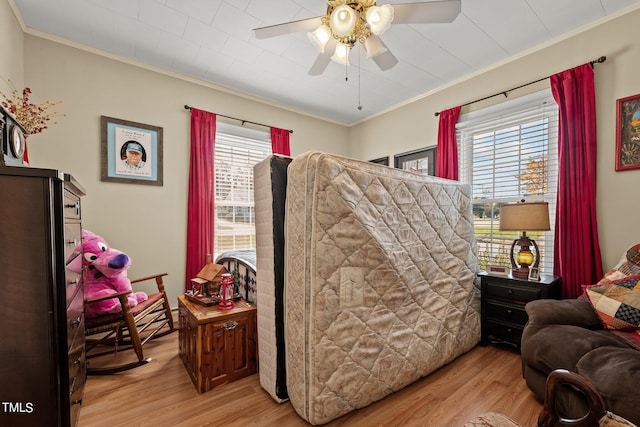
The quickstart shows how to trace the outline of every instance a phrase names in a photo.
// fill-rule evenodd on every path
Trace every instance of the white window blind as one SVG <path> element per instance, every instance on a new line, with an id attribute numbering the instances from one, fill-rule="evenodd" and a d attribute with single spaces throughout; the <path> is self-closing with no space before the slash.
<path id="1" fill-rule="evenodd" d="M 545 201 L 549 203 L 551 232 L 535 232 L 524 230 L 538 245 L 541 252 L 540 271 L 547 274 L 553 274 L 553 237 L 554 233 L 558 167 L 558 109 L 549 89 L 461 116 L 456 127 L 459 149 L 460 180 L 472 184 L 475 232 L 478 245 L 479 269 L 485 269 L 487 264 L 510 266 L 509 254 L 512 242 L 520 233 L 499 231 L 500 207 L 504 204 L 516 202 L 523 199 L 527 201 Z"/>
<path id="2" fill-rule="evenodd" d="M 214 250 L 216 258 L 220 253 L 228 250 L 255 249 L 255 222 L 253 169 L 254 165 L 271 154 L 270 133 L 219 122 L 217 126 L 216 139 L 214 151 L 215 185 L 215 220 L 214 224 L 215 234 Z"/>

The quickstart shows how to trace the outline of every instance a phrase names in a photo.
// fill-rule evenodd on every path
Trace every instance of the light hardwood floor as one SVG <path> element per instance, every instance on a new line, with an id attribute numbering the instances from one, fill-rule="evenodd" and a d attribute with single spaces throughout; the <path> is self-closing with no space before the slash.
<path id="1" fill-rule="evenodd" d="M 145 344 L 145 355 L 154 358 L 151 363 L 126 372 L 109 376 L 90 376 L 86 384 L 78 427 L 131 426 L 271 426 L 284 427 L 309 425 L 297 415 L 289 402 L 278 404 L 261 388 L 257 374 L 219 387 L 207 393 L 197 393 L 178 355 L 178 332 Z M 456 427 L 482 413 L 491 411 L 505 414 L 523 426 L 535 426 L 541 406 L 526 386 L 521 374 L 520 355 L 514 351 L 493 346 L 478 347 L 426 377 L 370 406 L 355 411 L 331 422 L 327 426 L 405 426 Z"/>

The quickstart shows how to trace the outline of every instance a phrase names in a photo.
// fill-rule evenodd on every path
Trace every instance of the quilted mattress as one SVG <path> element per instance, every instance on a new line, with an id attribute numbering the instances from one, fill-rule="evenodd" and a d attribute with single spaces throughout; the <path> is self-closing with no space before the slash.
<path id="1" fill-rule="evenodd" d="M 256 212 L 256 254 L 257 271 L 256 278 L 257 286 L 258 343 L 260 366 L 259 373 L 261 386 L 279 403 L 288 400 L 285 369 L 283 296 L 284 290 L 284 216 L 287 179 L 287 168 L 291 158 L 273 155 L 255 165 L 254 170 L 254 200 Z"/>
<path id="2" fill-rule="evenodd" d="M 469 186 L 454 182 L 323 153 L 310 152 L 297 157 L 289 164 L 285 226 L 285 324 L 287 387 L 290 400 L 297 413 L 312 424 L 323 424 L 353 410 L 370 404 L 430 373 L 475 346 L 480 340 L 479 291 L 474 285 L 476 254 Z"/>

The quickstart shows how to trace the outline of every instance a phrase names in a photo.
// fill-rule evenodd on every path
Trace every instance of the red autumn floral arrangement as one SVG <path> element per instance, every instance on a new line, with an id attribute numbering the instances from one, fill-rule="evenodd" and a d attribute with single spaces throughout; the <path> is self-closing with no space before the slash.
<path id="1" fill-rule="evenodd" d="M 4 101 L 2 101 L 2 105 L 7 111 L 13 115 L 15 119 L 24 129 L 27 135 L 37 134 L 42 132 L 48 128 L 48 124 L 50 120 L 59 115 L 50 108 L 62 102 L 52 102 L 48 100 L 39 105 L 28 101 L 32 91 L 27 87 L 23 89 L 21 96 L 17 90 L 14 90 L 10 98 L 3 94 Z"/>

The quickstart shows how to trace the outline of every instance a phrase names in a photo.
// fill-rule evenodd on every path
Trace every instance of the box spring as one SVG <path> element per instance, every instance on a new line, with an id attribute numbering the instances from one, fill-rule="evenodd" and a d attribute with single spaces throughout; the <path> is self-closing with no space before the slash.
<path id="1" fill-rule="evenodd" d="M 287 168 L 292 159 L 286 157 L 273 155 L 254 166 L 254 198 L 256 213 L 257 299 L 258 333 L 258 342 L 260 366 L 259 372 L 261 385 L 276 401 L 281 402 L 288 400 L 285 369 L 283 296 L 284 288 L 284 215 L 287 178 Z"/>
<path id="2" fill-rule="evenodd" d="M 323 424 L 351 411 L 368 405 L 432 372 L 475 346 L 480 340 L 479 293 L 474 284 L 476 257 L 470 187 L 459 183 L 323 153 L 310 152 L 297 157 L 289 164 L 285 222 L 285 321 L 287 388 L 291 403 L 300 416 L 313 424 Z"/>

